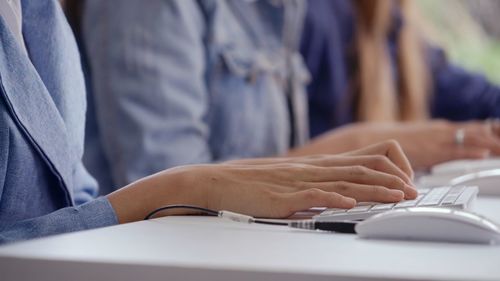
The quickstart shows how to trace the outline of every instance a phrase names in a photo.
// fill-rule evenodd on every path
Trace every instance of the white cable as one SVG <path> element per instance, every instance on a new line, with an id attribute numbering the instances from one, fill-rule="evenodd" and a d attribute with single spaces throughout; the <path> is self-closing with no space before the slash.
<path id="1" fill-rule="evenodd" d="M 249 223 L 249 224 L 254 222 L 256 220 L 251 216 L 249 216 L 233 212 L 224 210 L 219 212 L 219 217 L 231 220 L 237 222 Z"/>

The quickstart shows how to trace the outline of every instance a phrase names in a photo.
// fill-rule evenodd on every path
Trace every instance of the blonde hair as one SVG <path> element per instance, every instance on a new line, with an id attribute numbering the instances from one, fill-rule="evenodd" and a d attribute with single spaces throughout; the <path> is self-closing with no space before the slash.
<path id="1" fill-rule="evenodd" d="M 356 114 L 359 121 L 415 121 L 428 119 L 429 114 L 428 101 L 430 90 L 430 80 L 422 43 L 414 27 L 414 9 L 410 0 L 400 0 L 396 2 L 391 0 L 354 0 L 356 23 L 356 40 L 358 67 L 358 105 Z M 392 27 L 392 11 L 394 3 L 398 3 L 400 8 L 404 23 L 400 30 L 397 44 L 398 52 L 397 63 L 399 80 L 395 81 L 392 72 L 392 68 L 389 51 L 387 45 L 387 40 Z"/>

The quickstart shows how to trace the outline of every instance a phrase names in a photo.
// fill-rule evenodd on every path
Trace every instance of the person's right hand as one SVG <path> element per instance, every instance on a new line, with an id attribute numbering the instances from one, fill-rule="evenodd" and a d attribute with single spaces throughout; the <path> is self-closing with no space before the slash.
<path id="1" fill-rule="evenodd" d="M 500 135 L 497 128 L 483 121 L 457 122 L 450 122 L 438 120 L 424 123 L 406 124 L 402 124 L 396 127 L 392 134 L 398 141 L 401 145 L 406 154 L 411 161 L 415 169 L 427 169 L 437 164 L 449 161 L 461 159 L 480 159 L 485 158 L 491 155 L 500 155 Z M 464 137 L 462 144 L 458 144 L 455 139 L 458 130 L 463 130 Z"/>
<path id="2" fill-rule="evenodd" d="M 352 124 L 336 129 L 317 138 L 309 144 L 289 152 L 292 156 L 323 153 L 340 153 L 389 139 L 394 139 L 400 144 L 411 163 L 413 168 L 417 170 L 426 170 L 439 163 L 460 159 L 480 159 L 493 155 L 500 156 L 500 123 L 496 122 L 491 123 L 474 121 L 468 122 L 451 122 L 440 120 L 406 123 L 402 122 L 392 123 L 360 123 Z M 457 130 L 463 130 L 464 134 L 463 144 L 459 144 L 455 141 Z"/>
<path id="3" fill-rule="evenodd" d="M 279 218 L 287 217 L 298 211 L 305 210 L 312 207 L 351 208 L 359 201 L 397 202 L 405 198 L 414 198 L 417 194 L 411 183 L 412 171 L 399 145 L 392 140 L 368 148 L 336 156 L 317 156 L 290 158 L 261 159 L 252 161 L 231 162 L 215 165 L 200 165 L 180 167 L 164 171 L 132 184 L 108 196 L 111 203 L 115 209 L 120 222 L 127 222 L 141 219 L 151 210 L 167 204 L 187 204 L 210 208 L 216 210 L 228 210 L 258 217 Z M 179 211 L 174 214 L 186 214 L 190 212 Z"/>

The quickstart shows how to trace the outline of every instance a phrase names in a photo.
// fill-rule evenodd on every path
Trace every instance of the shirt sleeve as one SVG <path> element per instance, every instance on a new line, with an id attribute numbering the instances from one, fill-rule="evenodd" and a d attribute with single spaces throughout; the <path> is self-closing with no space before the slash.
<path id="1" fill-rule="evenodd" d="M 469 72 L 449 62 L 442 50 L 434 48 L 429 50 L 429 55 L 432 71 L 432 76 L 434 80 L 434 87 L 433 91 L 434 95 L 431 107 L 433 118 L 442 118 L 457 121 L 461 121 L 479 119 L 484 119 L 493 117 L 500 118 L 500 88 L 490 82 L 483 76 L 479 74 Z"/>
<path id="2" fill-rule="evenodd" d="M 106 157 L 112 164 L 112 176 L 116 185 L 121 186 L 148 175 L 173 166 L 195 163 L 212 162 L 212 155 L 208 145 L 209 130 L 207 120 L 208 97 L 205 80 L 205 57 L 203 15 L 195 1 L 165 1 L 161 0 L 133 1 L 112 0 L 108 1 L 87 1 L 87 10 L 84 17 L 84 38 L 88 53 L 93 54 L 89 58 L 94 91 L 98 126 L 103 129 L 101 139 Z"/>
<path id="3" fill-rule="evenodd" d="M 118 220 L 112 207 L 107 198 L 101 197 L 76 207 L 69 207 L 63 208 L 49 214 L 39 217 L 18 221 L 0 226 L 0 244 L 58 234 L 102 227 L 118 224 Z"/>

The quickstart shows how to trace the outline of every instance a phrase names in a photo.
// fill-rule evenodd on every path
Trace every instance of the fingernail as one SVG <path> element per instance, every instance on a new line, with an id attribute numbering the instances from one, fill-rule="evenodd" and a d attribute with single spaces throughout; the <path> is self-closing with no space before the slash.
<path id="1" fill-rule="evenodd" d="M 346 205 L 351 206 L 357 205 L 355 204 L 357 203 L 355 199 L 348 197 L 344 197 L 343 199 L 343 203 Z"/>
<path id="2" fill-rule="evenodd" d="M 418 192 L 414 186 L 409 185 L 405 185 L 405 189 L 404 192 L 407 196 L 408 194 L 407 198 L 415 198 L 418 194 Z"/>
<path id="3" fill-rule="evenodd" d="M 397 190 L 393 189 L 394 190 L 390 190 L 391 196 L 396 199 L 398 200 L 402 200 L 404 198 L 405 194 L 401 190 Z"/>

